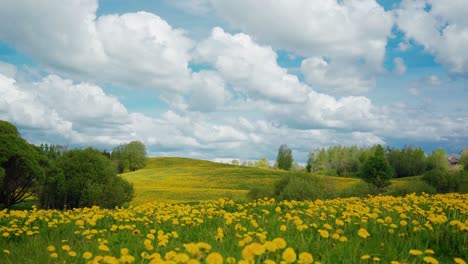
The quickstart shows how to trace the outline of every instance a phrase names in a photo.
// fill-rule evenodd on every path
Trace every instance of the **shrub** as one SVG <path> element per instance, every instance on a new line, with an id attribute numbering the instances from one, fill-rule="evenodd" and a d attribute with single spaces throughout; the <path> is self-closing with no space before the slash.
<path id="1" fill-rule="evenodd" d="M 318 176 L 306 174 L 292 174 L 282 179 L 275 185 L 274 194 L 275 198 L 282 200 L 305 200 L 326 199 L 334 197 L 334 190 L 329 186 L 325 184 L 325 180 Z"/>
<path id="2" fill-rule="evenodd" d="M 460 187 L 462 178 L 462 174 L 456 173 L 450 173 L 445 170 L 441 169 L 434 169 L 424 174 L 422 180 L 424 181 L 436 189 L 438 193 L 458 192 Z"/>
<path id="3" fill-rule="evenodd" d="M 408 194 L 415 193 L 419 195 L 420 194 L 424 193 L 431 194 L 435 194 L 437 191 L 434 187 L 425 182 L 421 180 L 416 180 L 414 181 L 409 181 L 408 184 L 400 185 L 394 185 L 390 186 L 386 193 L 387 195 L 398 196 L 404 196 Z"/>
<path id="4" fill-rule="evenodd" d="M 367 183 L 363 181 L 360 181 L 346 188 L 339 193 L 339 197 L 345 198 L 350 197 L 365 197 L 368 195 L 375 195 L 379 193 L 379 191 L 374 185 Z"/>

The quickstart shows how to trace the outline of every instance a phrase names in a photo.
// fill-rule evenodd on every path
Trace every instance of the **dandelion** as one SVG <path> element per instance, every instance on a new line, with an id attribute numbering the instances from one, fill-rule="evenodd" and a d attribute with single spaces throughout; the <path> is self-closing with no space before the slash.
<path id="1" fill-rule="evenodd" d="M 330 236 L 328 231 L 326 230 L 318 230 L 318 231 L 323 238 L 328 238 Z"/>
<path id="2" fill-rule="evenodd" d="M 313 261 L 313 257 L 311 253 L 305 252 L 303 252 L 299 254 L 299 257 L 298 264 L 311 264 Z"/>
<path id="3" fill-rule="evenodd" d="M 286 247 L 287 243 L 286 242 L 283 238 L 276 238 L 271 241 L 276 245 L 276 246 L 278 249 L 282 249 Z"/>
<path id="4" fill-rule="evenodd" d="M 466 264 L 466 262 L 462 259 L 457 257 L 453 259 L 455 263 L 460 264 Z"/>
<path id="5" fill-rule="evenodd" d="M 370 259 L 370 255 L 363 255 L 362 257 L 361 255 L 361 260 L 366 260 Z"/>
<path id="6" fill-rule="evenodd" d="M 221 254 L 217 252 L 212 252 L 207 256 L 206 261 L 207 264 L 222 264 L 223 262 L 223 258 Z"/>
<path id="7" fill-rule="evenodd" d="M 71 249 L 72 248 L 68 245 L 63 245 L 62 248 L 64 251 L 70 251 Z"/>
<path id="8" fill-rule="evenodd" d="M 358 236 L 363 238 L 365 239 L 370 236 L 370 235 L 366 229 L 364 228 L 360 228 L 358 231 Z"/>
<path id="9" fill-rule="evenodd" d="M 49 245 L 47 248 L 48 251 L 51 252 L 55 251 L 55 247 L 53 245 Z"/>
<path id="10" fill-rule="evenodd" d="M 86 259 L 87 260 L 91 259 L 93 255 L 91 252 L 87 251 L 83 253 L 82 258 Z"/>
<path id="11" fill-rule="evenodd" d="M 425 263 L 434 264 L 439 264 L 439 263 L 436 258 L 429 256 L 427 256 L 423 258 L 423 260 Z"/>
<path id="12" fill-rule="evenodd" d="M 69 251 L 68 254 L 69 256 L 74 257 L 78 254 L 74 251 Z"/>
<path id="13" fill-rule="evenodd" d="M 10 255 L 11 254 L 10 250 L 6 249 L 4 249 L 3 252 L 5 255 Z"/>
<path id="14" fill-rule="evenodd" d="M 282 255 L 282 259 L 287 263 L 293 263 L 296 259 L 296 254 L 294 250 L 290 247 L 288 248 L 286 248 Z"/>
<path id="15" fill-rule="evenodd" d="M 423 252 L 419 250 L 411 249 L 409 252 L 409 254 L 414 256 L 418 256 L 423 254 Z"/>
<path id="16" fill-rule="evenodd" d="M 10 234 L 7 232 L 3 232 L 2 235 L 4 237 L 8 237 Z"/>
<path id="17" fill-rule="evenodd" d="M 98 247 L 99 250 L 104 251 L 110 251 L 109 247 L 108 246 L 104 244 L 100 244 Z"/>
<path id="18" fill-rule="evenodd" d="M 380 258 L 378 257 L 373 257 L 373 261 L 376 262 L 380 262 Z"/>
<path id="19" fill-rule="evenodd" d="M 423 252 L 426 254 L 431 254 L 431 255 L 435 254 L 434 250 L 430 249 L 427 249 Z"/>
<path id="20" fill-rule="evenodd" d="M 52 258 L 58 258 L 58 254 L 54 252 L 55 253 L 51 253 L 50 256 Z"/>

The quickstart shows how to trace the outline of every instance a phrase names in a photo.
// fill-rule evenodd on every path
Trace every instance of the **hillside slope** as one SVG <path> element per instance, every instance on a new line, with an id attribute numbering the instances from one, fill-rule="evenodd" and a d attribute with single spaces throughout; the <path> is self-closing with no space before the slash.
<path id="1" fill-rule="evenodd" d="M 288 173 L 284 171 L 237 166 L 193 159 L 183 158 L 163 157 L 165 158 L 149 158 L 147 165 L 144 169 L 137 171 L 121 175 L 134 184 L 136 197 L 133 202 L 135 204 L 152 201 L 171 202 L 184 202 L 207 201 L 216 200 L 220 198 L 228 198 L 240 200 L 245 200 L 246 195 L 251 188 L 257 186 L 272 186 L 279 179 Z M 327 176 L 328 182 L 339 190 L 357 181 L 356 179 L 352 179 Z"/>

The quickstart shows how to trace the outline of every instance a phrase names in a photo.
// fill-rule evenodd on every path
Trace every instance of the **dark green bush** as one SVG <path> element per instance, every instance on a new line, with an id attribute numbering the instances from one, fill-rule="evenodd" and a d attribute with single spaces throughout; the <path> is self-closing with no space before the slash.
<path id="1" fill-rule="evenodd" d="M 424 174 L 422 180 L 430 185 L 435 188 L 438 193 L 442 193 L 455 192 L 459 191 L 462 179 L 461 174 L 457 173 L 450 173 L 442 169 L 434 169 Z"/>
<path id="2" fill-rule="evenodd" d="M 370 184 L 367 183 L 363 181 L 360 181 L 346 188 L 339 193 L 339 197 L 345 198 L 350 197 L 365 197 L 369 195 L 376 195 L 380 192 L 379 191 L 374 185 Z"/>
<path id="3" fill-rule="evenodd" d="M 434 194 L 437 192 L 436 188 L 421 180 L 416 180 L 414 181 L 408 182 L 408 184 L 402 185 L 393 185 L 389 187 L 385 194 L 395 196 L 404 196 L 408 194 L 415 193 L 419 195 L 420 193 Z"/>
<path id="4" fill-rule="evenodd" d="M 280 180 L 275 186 L 274 193 L 273 193 L 275 198 L 281 200 L 305 200 L 326 199 L 334 197 L 334 189 L 325 183 L 324 178 L 318 176 L 307 174 L 292 174 Z"/>

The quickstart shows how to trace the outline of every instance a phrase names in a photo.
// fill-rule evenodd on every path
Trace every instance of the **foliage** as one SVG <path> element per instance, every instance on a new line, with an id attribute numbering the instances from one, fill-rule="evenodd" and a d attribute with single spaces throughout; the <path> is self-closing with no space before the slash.
<path id="1" fill-rule="evenodd" d="M 422 180 L 432 186 L 440 193 L 456 192 L 459 191 L 461 185 L 462 177 L 462 173 L 450 173 L 442 168 L 438 168 L 430 171 L 424 174 Z"/>
<path id="2" fill-rule="evenodd" d="M 22 201 L 32 195 L 37 183 L 43 176 L 43 171 L 40 165 L 42 158 L 35 148 L 20 137 L 15 127 L 7 122 L 1 120 L 0 125 L 0 203 L 7 208 Z"/>
<path id="3" fill-rule="evenodd" d="M 68 151 L 57 161 L 58 170 L 51 165 L 52 172 L 46 180 L 44 189 L 40 192 L 39 199 L 42 207 L 65 208 L 73 208 L 97 205 L 104 207 L 110 208 L 130 201 L 133 195 L 133 188 L 129 183 L 115 175 L 115 172 L 111 161 L 102 155 L 100 151 L 90 148 L 81 150 L 79 149 Z"/>
<path id="4" fill-rule="evenodd" d="M 438 169 L 445 171 L 448 171 L 449 167 L 449 166 L 446 153 L 443 149 L 439 148 L 431 153 L 431 154 L 427 159 L 427 169 L 428 171 Z"/>
<path id="5" fill-rule="evenodd" d="M 118 173 L 122 173 L 126 170 L 130 171 L 134 171 L 142 168 L 145 166 L 146 158 L 146 148 L 142 142 L 138 141 L 133 141 L 127 144 L 122 144 L 115 147 L 109 157 L 113 160 Z"/>
<path id="6" fill-rule="evenodd" d="M 464 148 L 461 152 L 461 155 L 459 159 L 460 162 L 463 166 L 464 170 L 468 171 L 468 148 Z"/>
<path id="7" fill-rule="evenodd" d="M 466 247 L 468 210 L 466 206 L 468 194 L 441 194 L 435 195 L 409 195 L 404 197 L 378 196 L 371 197 L 308 201 L 278 201 L 274 199 L 262 199 L 252 202 L 242 202 L 225 199 L 207 203 L 182 204 L 148 203 L 108 211 L 97 207 L 63 211 L 34 209 L 27 211 L 11 210 L 0 215 L 0 263 L 156 263 L 163 262 L 186 263 L 302 263 L 408 263 L 454 263 L 454 259 L 461 263 L 468 258 Z"/>
<path id="8" fill-rule="evenodd" d="M 387 160 L 392 168 L 397 178 L 402 177 L 412 176 L 419 175 L 423 174 L 426 170 L 427 165 L 426 158 L 424 151 L 420 148 L 415 148 L 406 146 L 400 150 L 395 148 L 387 148 L 386 155 Z"/>
<path id="9" fill-rule="evenodd" d="M 279 169 L 288 170 L 291 168 L 293 161 L 292 150 L 287 147 L 288 146 L 284 144 L 279 147 L 277 158 L 276 160 L 277 166 Z"/>
<path id="10" fill-rule="evenodd" d="M 256 163 L 256 167 L 258 168 L 262 168 L 264 169 L 269 168 L 269 162 L 267 158 L 263 158 L 259 160 Z"/>
<path id="11" fill-rule="evenodd" d="M 375 195 L 379 193 L 378 189 L 373 185 L 363 181 L 360 181 L 346 188 L 340 192 L 339 193 L 339 197 L 343 198 L 352 197 L 366 197 L 369 195 Z"/>
<path id="12" fill-rule="evenodd" d="M 250 200 L 254 200 L 261 199 L 268 197 L 272 197 L 272 194 L 270 189 L 263 187 L 253 187 L 252 190 L 251 188 L 247 194 L 247 198 Z"/>
<path id="13" fill-rule="evenodd" d="M 273 193 L 274 197 L 280 200 L 306 200 L 325 199 L 333 197 L 334 193 L 334 189 L 329 185 L 325 183 L 324 179 L 314 175 L 299 173 L 295 173 L 287 176 L 276 183 L 274 189 Z"/>
<path id="14" fill-rule="evenodd" d="M 365 161 L 359 174 L 362 179 L 366 182 L 372 184 L 377 188 L 381 190 L 390 184 L 390 179 L 392 178 L 393 174 L 392 168 L 391 168 L 386 160 L 383 147 L 381 145 L 377 145 L 375 149 L 375 154 Z"/>
<path id="15" fill-rule="evenodd" d="M 394 184 L 389 187 L 385 194 L 387 195 L 398 196 L 403 196 L 414 193 L 419 195 L 424 193 L 429 194 L 435 194 L 437 191 L 434 187 L 425 182 L 421 180 L 417 180 L 413 181 L 409 184 L 400 185 L 396 185 Z"/>

